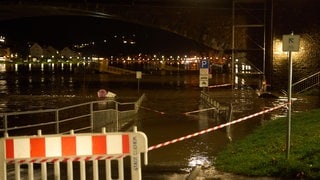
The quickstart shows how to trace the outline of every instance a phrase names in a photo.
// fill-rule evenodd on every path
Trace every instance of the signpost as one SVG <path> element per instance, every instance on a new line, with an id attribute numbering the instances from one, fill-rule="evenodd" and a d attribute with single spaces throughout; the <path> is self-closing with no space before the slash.
<path id="1" fill-rule="evenodd" d="M 136 71 L 136 77 L 138 81 L 138 88 L 137 86 L 138 90 L 138 94 L 140 90 L 140 80 L 142 77 L 142 72 L 140 71 Z"/>
<path id="2" fill-rule="evenodd" d="M 290 141 L 291 131 L 291 105 L 292 87 L 292 54 L 293 50 L 295 52 L 299 51 L 300 37 L 299 35 L 293 35 L 293 33 L 289 35 L 283 35 L 283 51 L 288 51 L 289 53 L 289 57 L 288 80 L 288 106 L 287 117 L 288 121 L 287 130 L 287 159 L 289 159 L 290 149 L 290 145 L 291 145 Z"/>
<path id="3" fill-rule="evenodd" d="M 209 61 L 207 60 L 200 60 L 199 75 L 199 87 L 208 87 L 209 83 Z"/>

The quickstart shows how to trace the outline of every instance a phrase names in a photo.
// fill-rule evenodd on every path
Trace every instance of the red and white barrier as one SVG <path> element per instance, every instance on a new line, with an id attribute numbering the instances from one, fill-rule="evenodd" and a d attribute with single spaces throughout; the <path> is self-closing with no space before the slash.
<path id="1" fill-rule="evenodd" d="M 28 175 L 29 179 L 33 179 L 33 163 L 41 163 L 42 175 L 41 179 L 46 179 L 47 177 L 46 163 L 54 163 L 54 177 L 60 177 L 60 173 L 59 162 L 68 162 L 68 179 L 72 179 L 73 173 L 72 161 L 80 161 L 81 175 L 81 179 L 85 179 L 85 161 L 93 161 L 93 169 L 94 167 L 93 180 L 99 180 L 98 165 L 97 160 L 106 160 L 106 174 L 107 179 L 112 179 L 111 174 L 111 165 L 110 160 L 114 159 L 118 161 L 118 171 L 119 179 L 124 179 L 123 164 L 123 158 L 130 155 L 131 161 L 131 175 L 132 179 L 141 179 L 141 162 L 140 154 L 144 152 L 144 164 L 147 164 L 147 138 L 145 134 L 141 132 L 137 132 L 135 127 L 134 132 L 118 133 L 96 133 L 57 135 L 41 135 L 41 133 L 37 136 L 26 136 L 6 137 L 0 139 L 0 180 L 7 180 L 7 164 L 14 163 L 16 168 L 15 179 L 20 180 L 20 164 L 28 164 L 29 168 Z"/>
<path id="2" fill-rule="evenodd" d="M 154 150 L 168 145 L 178 142 L 195 137 L 199 135 L 200 135 L 214 131 L 230 125 L 238 123 L 263 114 L 279 109 L 283 107 L 287 106 L 287 103 L 274 107 L 251 115 L 232 121 L 224 124 L 223 124 L 204 130 L 188 135 L 178 138 L 162 143 L 152 146 L 148 148 L 148 151 Z"/>
<path id="3" fill-rule="evenodd" d="M 129 134 L 109 134 L 111 135 L 103 134 L 94 135 L 88 134 L 83 135 L 68 135 L 56 137 L 56 136 L 35 137 L 9 138 L 11 137 L 5 139 L 5 147 L 6 157 L 7 163 L 13 163 L 17 162 L 21 163 L 38 162 L 48 162 L 61 161 L 66 159 L 71 160 L 91 159 L 97 156 L 101 159 L 104 156 L 117 155 L 121 155 L 125 156 L 130 154 Z"/>

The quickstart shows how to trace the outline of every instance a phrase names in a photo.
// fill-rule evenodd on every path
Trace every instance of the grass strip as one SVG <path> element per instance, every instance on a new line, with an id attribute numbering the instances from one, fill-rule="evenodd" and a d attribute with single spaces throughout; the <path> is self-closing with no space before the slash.
<path id="1" fill-rule="evenodd" d="M 320 179 L 320 109 L 316 109 L 308 112 L 293 113 L 291 123 L 291 145 L 289 159 L 286 158 L 287 119 L 286 117 L 267 122 L 245 138 L 235 142 L 230 143 L 225 150 L 219 153 L 216 157 L 214 166 L 219 170 L 236 174 L 250 176 L 265 176 L 289 178 L 297 178 Z"/>

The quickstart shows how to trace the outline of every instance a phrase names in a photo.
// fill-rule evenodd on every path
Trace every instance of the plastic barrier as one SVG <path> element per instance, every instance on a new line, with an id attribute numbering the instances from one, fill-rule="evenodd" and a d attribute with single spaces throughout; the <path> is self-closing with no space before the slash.
<path id="1" fill-rule="evenodd" d="M 130 155 L 131 171 L 131 178 L 138 180 L 142 178 L 141 173 L 141 159 L 140 154 L 144 152 L 144 164 L 147 165 L 147 153 L 148 151 L 147 138 L 145 134 L 137 131 L 135 126 L 134 132 L 114 133 L 105 133 L 104 128 L 102 133 L 97 133 L 75 134 L 73 133 L 65 135 L 41 135 L 40 131 L 38 132 L 38 136 L 26 136 L 6 137 L 0 139 L 0 170 L 1 175 L 0 179 L 5 180 L 7 179 L 7 164 L 15 164 L 15 179 L 20 180 L 20 164 L 28 164 L 28 176 L 29 180 L 34 179 L 33 164 L 36 163 L 41 163 L 41 179 L 47 179 L 47 163 L 54 163 L 54 175 L 55 179 L 60 179 L 60 162 L 67 162 L 67 175 L 68 179 L 73 179 L 73 161 L 80 161 L 80 178 L 83 180 L 86 178 L 86 172 L 85 161 L 93 161 L 93 180 L 99 180 L 98 165 L 98 160 L 106 160 L 106 179 L 112 179 L 111 174 L 111 160 L 118 160 L 118 179 L 124 179 L 124 167 L 123 158 Z"/>

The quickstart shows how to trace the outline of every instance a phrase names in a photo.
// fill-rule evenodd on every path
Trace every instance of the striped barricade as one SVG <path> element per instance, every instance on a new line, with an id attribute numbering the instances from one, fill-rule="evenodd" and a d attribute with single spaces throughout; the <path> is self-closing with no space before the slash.
<path id="1" fill-rule="evenodd" d="M 67 175 L 68 179 L 73 179 L 73 161 L 80 161 L 80 179 L 86 179 L 86 161 L 93 161 L 93 179 L 99 180 L 98 163 L 99 160 L 105 160 L 106 172 L 106 179 L 112 179 L 111 159 L 118 161 L 118 179 L 124 179 L 124 164 L 123 159 L 128 156 L 130 156 L 131 169 L 131 179 L 141 179 L 141 153 L 144 153 L 144 164 L 147 165 L 147 150 L 148 152 L 147 138 L 145 134 L 137 131 L 135 127 L 134 132 L 114 133 L 105 133 L 104 129 L 102 133 L 95 133 L 75 134 L 73 133 L 65 135 L 41 135 L 41 131 L 37 136 L 28 136 L 6 137 L 0 140 L 1 155 L 0 159 L 1 163 L 0 167 L 1 173 L 1 179 L 6 180 L 7 178 L 7 164 L 15 164 L 15 179 L 20 179 L 20 164 L 28 164 L 28 179 L 34 179 L 33 164 L 37 163 L 41 164 L 41 179 L 47 179 L 47 163 L 54 163 L 54 175 L 55 179 L 60 179 L 60 162 L 67 162 Z"/>

